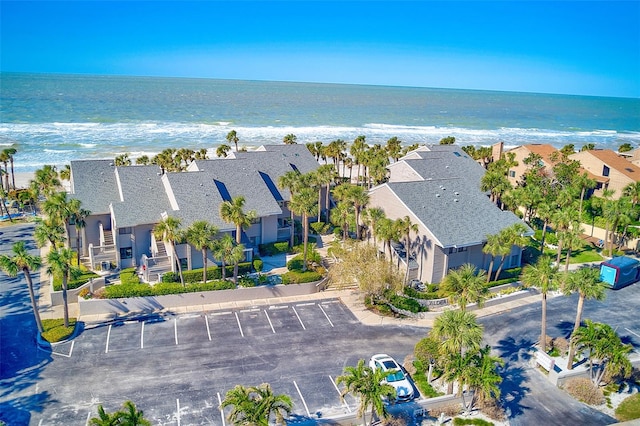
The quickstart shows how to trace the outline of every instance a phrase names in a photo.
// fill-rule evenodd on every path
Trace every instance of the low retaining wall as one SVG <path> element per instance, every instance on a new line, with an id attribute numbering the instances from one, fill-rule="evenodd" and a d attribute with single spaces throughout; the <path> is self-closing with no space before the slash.
<path id="1" fill-rule="evenodd" d="M 80 315 L 94 315 L 109 314 L 114 316 L 127 315 L 138 313 L 150 313 L 155 311 L 171 309 L 187 306 L 199 306 L 230 302 L 265 299 L 312 294 L 321 290 L 323 281 L 310 283 L 267 286 L 189 293 L 170 295 L 114 299 L 79 299 L 79 307 Z"/>
<path id="2" fill-rule="evenodd" d="M 92 292 L 96 290 L 105 286 L 106 277 L 100 277 L 92 280 L 75 289 L 67 290 L 67 295 L 68 303 L 73 303 L 78 302 L 79 298 L 78 295 L 82 289 L 87 288 Z M 51 299 L 52 306 L 59 306 L 63 305 L 63 301 L 62 290 L 56 291 L 53 290 L 53 285 L 54 284 L 50 283 L 51 287 L 50 295 Z"/>

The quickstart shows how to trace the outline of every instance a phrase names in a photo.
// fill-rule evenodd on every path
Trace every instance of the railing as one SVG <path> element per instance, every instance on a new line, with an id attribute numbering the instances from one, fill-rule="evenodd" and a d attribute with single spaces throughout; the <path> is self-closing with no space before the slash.
<path id="1" fill-rule="evenodd" d="M 93 270 L 103 270 L 103 263 L 108 262 L 109 264 L 117 262 L 116 249 L 116 245 L 109 245 L 93 246 L 93 244 L 89 244 L 89 249 L 88 247 L 90 263 Z"/>

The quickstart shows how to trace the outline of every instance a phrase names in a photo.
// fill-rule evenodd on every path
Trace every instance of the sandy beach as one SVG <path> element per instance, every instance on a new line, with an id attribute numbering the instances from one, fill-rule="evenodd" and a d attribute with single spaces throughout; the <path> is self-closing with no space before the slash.
<path id="1" fill-rule="evenodd" d="M 26 188 L 29 186 L 29 182 L 33 179 L 34 179 L 35 173 L 33 172 L 21 172 L 19 173 L 15 173 L 15 183 L 17 188 Z M 11 182 L 11 177 L 9 177 L 9 181 Z"/>

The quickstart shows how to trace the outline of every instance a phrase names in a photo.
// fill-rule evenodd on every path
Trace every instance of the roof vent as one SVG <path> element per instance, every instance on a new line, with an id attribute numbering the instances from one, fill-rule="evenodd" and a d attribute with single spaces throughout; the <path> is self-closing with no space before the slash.
<path id="1" fill-rule="evenodd" d="M 460 193 L 456 191 L 455 190 L 454 195 L 458 196 L 459 194 Z"/>
<path id="2" fill-rule="evenodd" d="M 455 200 L 454 198 L 454 202 L 458 202 L 458 201 L 457 197 Z"/>
<path id="3" fill-rule="evenodd" d="M 437 192 L 436 197 L 440 197 L 440 194 L 438 193 Z"/>

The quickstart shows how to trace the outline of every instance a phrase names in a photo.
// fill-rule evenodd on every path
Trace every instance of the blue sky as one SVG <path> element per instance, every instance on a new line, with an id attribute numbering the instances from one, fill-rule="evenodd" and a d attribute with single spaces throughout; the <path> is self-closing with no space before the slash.
<path id="1" fill-rule="evenodd" d="M 640 1 L 587 1 L 539 2 L 509 1 L 387 2 L 383 1 L 331 2 L 204 1 L 194 2 L 145 1 L 137 2 L 50 2 L 4 1 L 0 2 L 1 71 L 141 75 L 237 79 L 302 81 L 497 90 L 609 96 L 640 97 Z"/>

